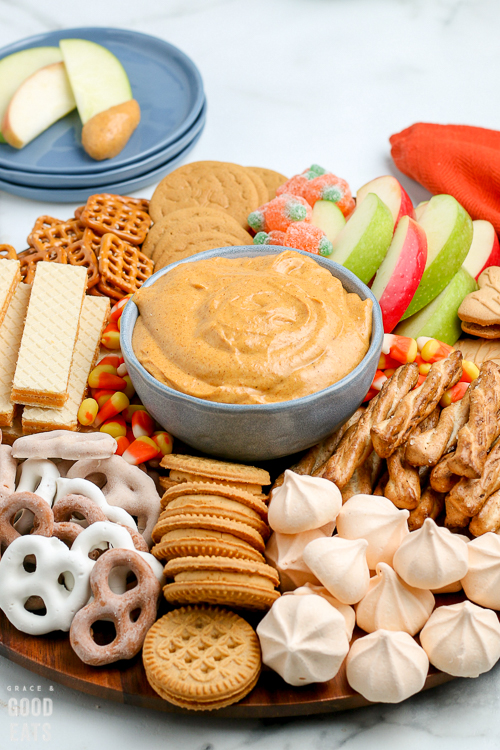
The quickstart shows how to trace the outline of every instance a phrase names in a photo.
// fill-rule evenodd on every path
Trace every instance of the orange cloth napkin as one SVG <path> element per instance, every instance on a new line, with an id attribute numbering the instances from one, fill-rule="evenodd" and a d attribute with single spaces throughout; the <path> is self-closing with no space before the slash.
<path id="1" fill-rule="evenodd" d="M 500 132 L 477 127 L 454 125 L 443 125 L 424 123 L 418 123 L 390 137 L 392 157 L 399 170 L 420 183 L 433 194 L 447 193 L 455 197 L 466 209 L 473 219 L 486 219 L 494 225 L 496 231 L 500 234 Z"/>

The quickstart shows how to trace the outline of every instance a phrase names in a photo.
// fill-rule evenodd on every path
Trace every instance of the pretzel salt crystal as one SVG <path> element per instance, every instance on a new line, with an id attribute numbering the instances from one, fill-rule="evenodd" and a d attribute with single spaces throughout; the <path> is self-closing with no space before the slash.
<path id="1" fill-rule="evenodd" d="M 354 473 L 355 469 L 363 463 L 372 451 L 372 443 L 370 433 L 372 427 L 393 414 L 402 398 L 414 387 L 418 379 L 418 367 L 414 364 L 408 364 L 397 369 L 393 376 L 384 383 L 379 394 L 372 399 L 359 421 L 346 432 L 333 456 L 326 463 L 322 471 L 321 476 L 335 483 L 340 489 L 345 486 Z"/>
<path id="2" fill-rule="evenodd" d="M 458 351 L 454 351 L 450 356 L 433 364 L 423 384 L 409 393 L 401 400 L 393 414 L 380 423 L 372 427 L 371 434 L 374 449 L 381 457 L 386 458 L 392 454 L 407 438 L 411 431 L 431 413 L 438 404 L 445 391 L 457 383 L 462 374 L 462 354 Z"/>
<path id="3" fill-rule="evenodd" d="M 478 478 L 481 474 L 485 464 L 487 453 L 494 441 L 500 434 L 500 366 L 489 360 L 482 364 L 478 378 L 473 382 L 470 388 L 470 411 L 469 420 L 458 433 L 456 452 L 450 466 L 455 473 L 470 478 Z"/>
<path id="4" fill-rule="evenodd" d="M 420 501 L 416 507 L 410 511 L 410 515 L 408 519 L 408 526 L 410 531 L 414 531 L 422 527 L 425 520 L 429 518 L 435 521 L 443 511 L 445 502 L 445 495 L 434 490 L 429 486 L 421 495 Z"/>
<path id="5" fill-rule="evenodd" d="M 441 412 L 437 426 L 417 435 L 413 433 L 408 438 L 405 457 L 408 462 L 415 466 L 435 466 L 441 457 L 451 451 L 455 446 L 459 430 L 467 423 L 469 417 L 470 401 L 469 389 L 462 399 L 444 408 Z"/>

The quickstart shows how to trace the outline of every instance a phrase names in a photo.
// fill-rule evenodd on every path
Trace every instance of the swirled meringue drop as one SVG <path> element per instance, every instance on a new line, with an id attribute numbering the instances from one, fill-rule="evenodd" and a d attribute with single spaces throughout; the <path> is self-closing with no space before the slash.
<path id="1" fill-rule="evenodd" d="M 425 652 L 408 633 L 391 631 L 380 629 L 355 641 L 352 646 L 346 661 L 346 676 L 350 686 L 371 702 L 398 703 L 420 691 L 424 686 L 429 666 L 429 660 Z"/>
<path id="2" fill-rule="evenodd" d="M 283 484 L 272 491 L 269 507 L 268 518 L 269 524 L 273 530 L 283 534 L 295 534 L 310 530 L 319 528 L 334 522 L 342 506 L 342 498 L 339 489 L 331 482 L 323 478 L 297 474 L 287 469 Z M 331 534 L 335 527 L 331 527 Z"/>
<path id="3" fill-rule="evenodd" d="M 345 604 L 355 604 L 363 597 L 368 589 L 370 579 L 369 570 L 366 560 L 366 549 L 368 545 L 365 539 L 353 540 L 348 540 L 335 536 L 329 538 L 325 537 L 310 542 L 304 550 L 303 557 L 305 563 L 317 578 L 334 597 Z"/>
<path id="4" fill-rule="evenodd" d="M 366 539 L 368 543 L 366 555 L 370 570 L 375 570 L 377 563 L 382 562 L 392 564 L 394 553 L 409 532 L 407 521 L 410 511 L 397 509 L 391 501 L 384 497 L 361 494 L 351 497 L 343 506 L 337 518 L 337 530 L 340 537 L 347 539 Z"/>
<path id="5" fill-rule="evenodd" d="M 316 529 L 293 535 L 287 535 L 274 532 L 268 542 L 264 553 L 268 563 L 277 570 L 280 576 L 280 587 L 282 591 L 292 590 L 309 582 L 319 585 L 319 581 L 303 560 L 303 552 L 306 546 L 312 541 L 326 536 L 322 529 Z"/>
<path id="6" fill-rule="evenodd" d="M 260 641 L 263 662 L 281 675 L 287 683 L 296 686 L 327 681 L 336 675 L 349 649 L 349 645 L 343 615 L 322 597 L 315 595 L 309 596 L 285 596 L 278 599 L 258 625 L 256 630 Z"/>
<path id="7" fill-rule="evenodd" d="M 457 677 L 475 677 L 491 669 L 500 657 L 500 625 L 496 613 L 489 609 L 484 609 L 468 601 L 457 604 L 437 608 L 430 618 L 420 634 L 420 641 L 432 664 L 444 672 Z"/>
<path id="8" fill-rule="evenodd" d="M 369 633 L 379 629 L 384 629 L 394 631 L 402 631 L 414 635 L 420 630 L 428 619 L 434 607 L 435 602 L 434 597 L 430 591 L 414 588 L 405 583 L 387 563 L 379 563 L 376 568 L 376 575 L 370 579 L 369 587 L 367 593 L 359 603 L 355 613 L 358 626 Z"/>
<path id="9" fill-rule="evenodd" d="M 412 532 L 404 539 L 394 555 L 393 566 L 398 575 L 410 586 L 423 589 L 438 589 L 458 581 L 464 577 L 468 569 L 468 554 L 467 543 L 444 527 L 439 527 L 432 519 L 427 518 L 421 528 Z"/>
<path id="10" fill-rule="evenodd" d="M 468 599 L 482 606 L 497 610 L 500 609 L 500 536 L 492 532 L 488 532 L 468 543 L 469 563 L 467 574 L 463 577 L 461 582 Z"/>
<path id="11" fill-rule="evenodd" d="M 297 588 L 291 592 L 286 592 L 285 595 L 295 595 L 299 596 L 315 594 L 321 596 L 340 612 L 343 616 L 345 620 L 347 637 L 351 640 L 355 624 L 355 612 L 352 606 L 344 604 L 337 599 L 323 586 L 307 583 L 302 586 Z"/>

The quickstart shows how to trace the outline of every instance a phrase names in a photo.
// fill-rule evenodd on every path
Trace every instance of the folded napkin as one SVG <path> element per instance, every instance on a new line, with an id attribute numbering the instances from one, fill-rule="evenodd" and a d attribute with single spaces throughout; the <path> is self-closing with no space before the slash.
<path id="1" fill-rule="evenodd" d="M 500 234 L 500 132 L 477 127 L 423 123 L 418 123 L 390 137 L 392 157 L 399 170 L 420 183 L 433 194 L 447 193 L 455 197 L 466 209 L 473 219 L 486 219 L 494 225 L 496 231 Z"/>

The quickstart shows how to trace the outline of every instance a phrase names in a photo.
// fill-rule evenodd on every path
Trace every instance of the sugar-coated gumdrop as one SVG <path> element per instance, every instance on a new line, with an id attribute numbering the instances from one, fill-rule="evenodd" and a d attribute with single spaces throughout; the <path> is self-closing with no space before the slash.
<path id="1" fill-rule="evenodd" d="M 285 237 L 285 246 L 300 249 L 315 254 L 319 254 L 325 256 L 329 256 L 333 250 L 332 244 L 320 228 L 306 222 L 298 222 L 288 227 Z"/>
<path id="2" fill-rule="evenodd" d="M 266 207 L 265 216 L 267 231 L 277 230 L 285 232 L 290 225 L 295 222 L 302 221 L 310 222 L 312 217 L 312 211 L 311 207 L 304 198 L 288 194 L 284 194 L 269 202 Z"/>
<path id="3" fill-rule="evenodd" d="M 307 177 L 308 180 L 311 180 L 318 176 L 328 173 L 326 169 L 317 164 L 312 164 L 308 169 L 304 170 L 303 175 Z"/>
<path id="4" fill-rule="evenodd" d="M 264 232 L 259 232 L 254 238 L 254 244 L 259 245 L 272 245 L 285 246 L 285 232 L 277 230 L 273 230 L 268 233 Z"/>
<path id="5" fill-rule="evenodd" d="M 306 186 L 308 182 L 308 178 L 303 174 L 299 175 L 295 175 L 286 182 L 277 188 L 276 193 L 277 197 L 283 194 L 288 194 L 303 197 L 303 193 Z"/>
<path id="6" fill-rule="evenodd" d="M 341 211 L 346 216 L 350 214 L 355 206 L 348 183 L 344 180 L 330 173 L 327 173 L 316 177 L 308 182 L 304 190 L 304 197 L 312 207 L 319 200 L 328 200 L 334 202 Z"/>
<path id="7" fill-rule="evenodd" d="M 254 231 L 258 233 L 266 231 L 265 211 L 268 205 L 269 204 L 265 204 L 249 214 L 247 221 L 249 225 Z"/>

